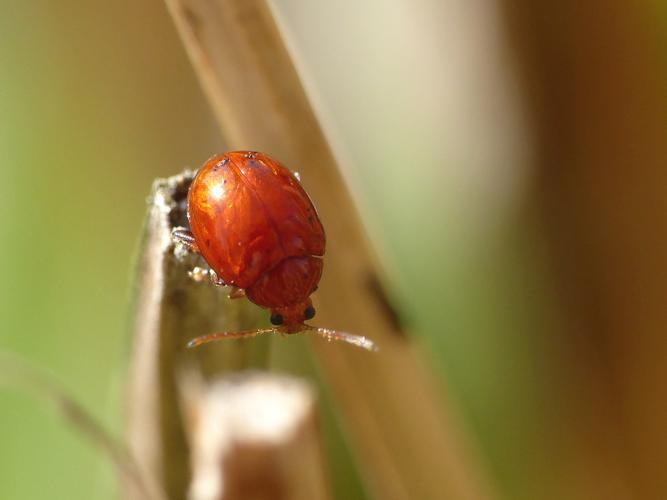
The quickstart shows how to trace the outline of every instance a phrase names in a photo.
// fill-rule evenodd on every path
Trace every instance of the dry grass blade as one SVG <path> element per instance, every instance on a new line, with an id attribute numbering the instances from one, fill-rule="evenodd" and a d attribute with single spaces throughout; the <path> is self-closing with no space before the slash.
<path id="1" fill-rule="evenodd" d="M 334 394 L 348 435 L 373 493 L 382 499 L 479 499 L 488 497 L 487 480 L 444 403 L 423 363 L 409 339 L 388 312 L 379 282 L 377 260 L 367 244 L 361 222 L 339 172 L 338 166 L 306 94 L 271 10 L 264 0 L 167 0 L 171 13 L 229 144 L 234 148 L 262 150 L 301 172 L 304 184 L 315 201 L 328 235 L 327 269 L 318 294 L 318 322 L 368 336 L 380 345 L 380 352 L 371 354 L 342 345 L 312 341 L 321 367 Z"/>

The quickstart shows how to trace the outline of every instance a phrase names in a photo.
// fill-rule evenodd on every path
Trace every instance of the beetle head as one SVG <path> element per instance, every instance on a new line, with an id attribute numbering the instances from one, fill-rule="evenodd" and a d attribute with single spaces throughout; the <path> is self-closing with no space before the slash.
<path id="1" fill-rule="evenodd" d="M 271 309 L 271 323 L 276 326 L 285 333 L 296 333 L 304 330 L 304 321 L 314 318 L 315 310 L 309 297 L 307 300 L 297 304 L 285 307 L 275 308 Z"/>

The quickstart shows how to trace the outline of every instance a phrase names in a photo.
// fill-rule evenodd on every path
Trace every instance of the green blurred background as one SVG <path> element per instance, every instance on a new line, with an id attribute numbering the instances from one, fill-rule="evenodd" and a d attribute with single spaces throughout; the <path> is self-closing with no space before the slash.
<path id="1" fill-rule="evenodd" d="M 390 275 L 399 309 L 416 334 L 446 396 L 457 406 L 501 498 L 667 498 L 667 484 L 658 475 L 667 463 L 667 413 L 663 399 L 667 345 L 664 336 L 667 193 L 664 4 L 593 3 L 585 8 L 568 1 L 557 12 L 525 2 L 405 1 L 336 2 L 276 0 L 275 6 L 287 32 L 374 242 Z M 106 426 L 120 433 L 123 412 L 122 387 L 128 355 L 127 318 L 131 267 L 152 179 L 192 167 L 225 148 L 163 2 L 1 1 L 0 16 L 0 348 L 19 354 L 47 369 Z M 1 389 L 0 396 L 0 499 L 108 499 L 116 497 L 112 467 L 77 434 L 22 391 Z M 363 498 L 354 479 L 338 478 L 340 498 Z"/>

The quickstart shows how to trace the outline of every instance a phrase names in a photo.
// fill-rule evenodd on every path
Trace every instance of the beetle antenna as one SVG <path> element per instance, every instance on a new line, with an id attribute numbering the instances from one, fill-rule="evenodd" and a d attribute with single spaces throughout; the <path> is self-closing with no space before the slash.
<path id="1" fill-rule="evenodd" d="M 279 329 L 273 328 L 264 329 L 246 330 L 235 332 L 225 332 L 210 334 L 194 338 L 188 342 L 187 347 L 189 348 L 193 348 L 212 342 L 224 339 L 250 338 L 262 334 L 273 333 L 277 333 Z"/>
<path id="2" fill-rule="evenodd" d="M 371 340 L 364 336 L 359 336 L 344 332 L 321 327 L 317 327 L 305 324 L 306 332 L 310 332 L 325 338 L 328 341 L 340 341 L 348 343 L 369 351 L 378 351 L 378 346 Z"/>

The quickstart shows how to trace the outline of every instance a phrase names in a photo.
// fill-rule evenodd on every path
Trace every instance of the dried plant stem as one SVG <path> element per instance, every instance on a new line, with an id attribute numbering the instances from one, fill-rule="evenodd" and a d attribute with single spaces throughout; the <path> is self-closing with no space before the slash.
<path id="1" fill-rule="evenodd" d="M 151 195 L 138 264 L 134 308 L 133 343 L 129 385 L 129 409 L 127 423 L 127 438 L 132 451 L 143 473 L 156 479 L 169 498 L 183 498 L 190 482 L 189 452 L 186 441 L 179 394 L 178 377 L 182 371 L 191 368 L 204 377 L 264 365 L 267 344 L 262 341 L 219 343 L 205 350 L 190 350 L 186 348 L 188 340 L 199 335 L 221 330 L 238 330 L 240 325 L 251 326 L 257 321 L 256 310 L 248 306 L 247 301 L 227 300 L 226 290 L 206 283 L 197 283 L 188 276 L 188 271 L 201 262 L 197 256 L 175 248 L 171 238 L 172 227 L 185 224 L 185 198 L 192 174 L 188 172 L 168 179 L 156 181 Z"/>
<path id="2" fill-rule="evenodd" d="M 300 171 L 305 185 L 315 201 L 328 234 L 328 248 L 325 275 L 316 299 L 320 324 L 345 329 L 371 337 L 380 345 L 381 352 L 373 356 L 345 346 L 323 343 L 316 339 L 311 342 L 344 419 L 343 423 L 373 493 L 382 499 L 479 499 L 488 497 L 487 480 L 440 396 L 408 337 L 388 313 L 380 282 L 377 262 L 366 241 L 360 220 L 339 172 L 338 166 L 306 94 L 271 10 L 265 0 L 167 0 L 168 6 L 229 145 L 233 148 L 262 150 Z"/>

